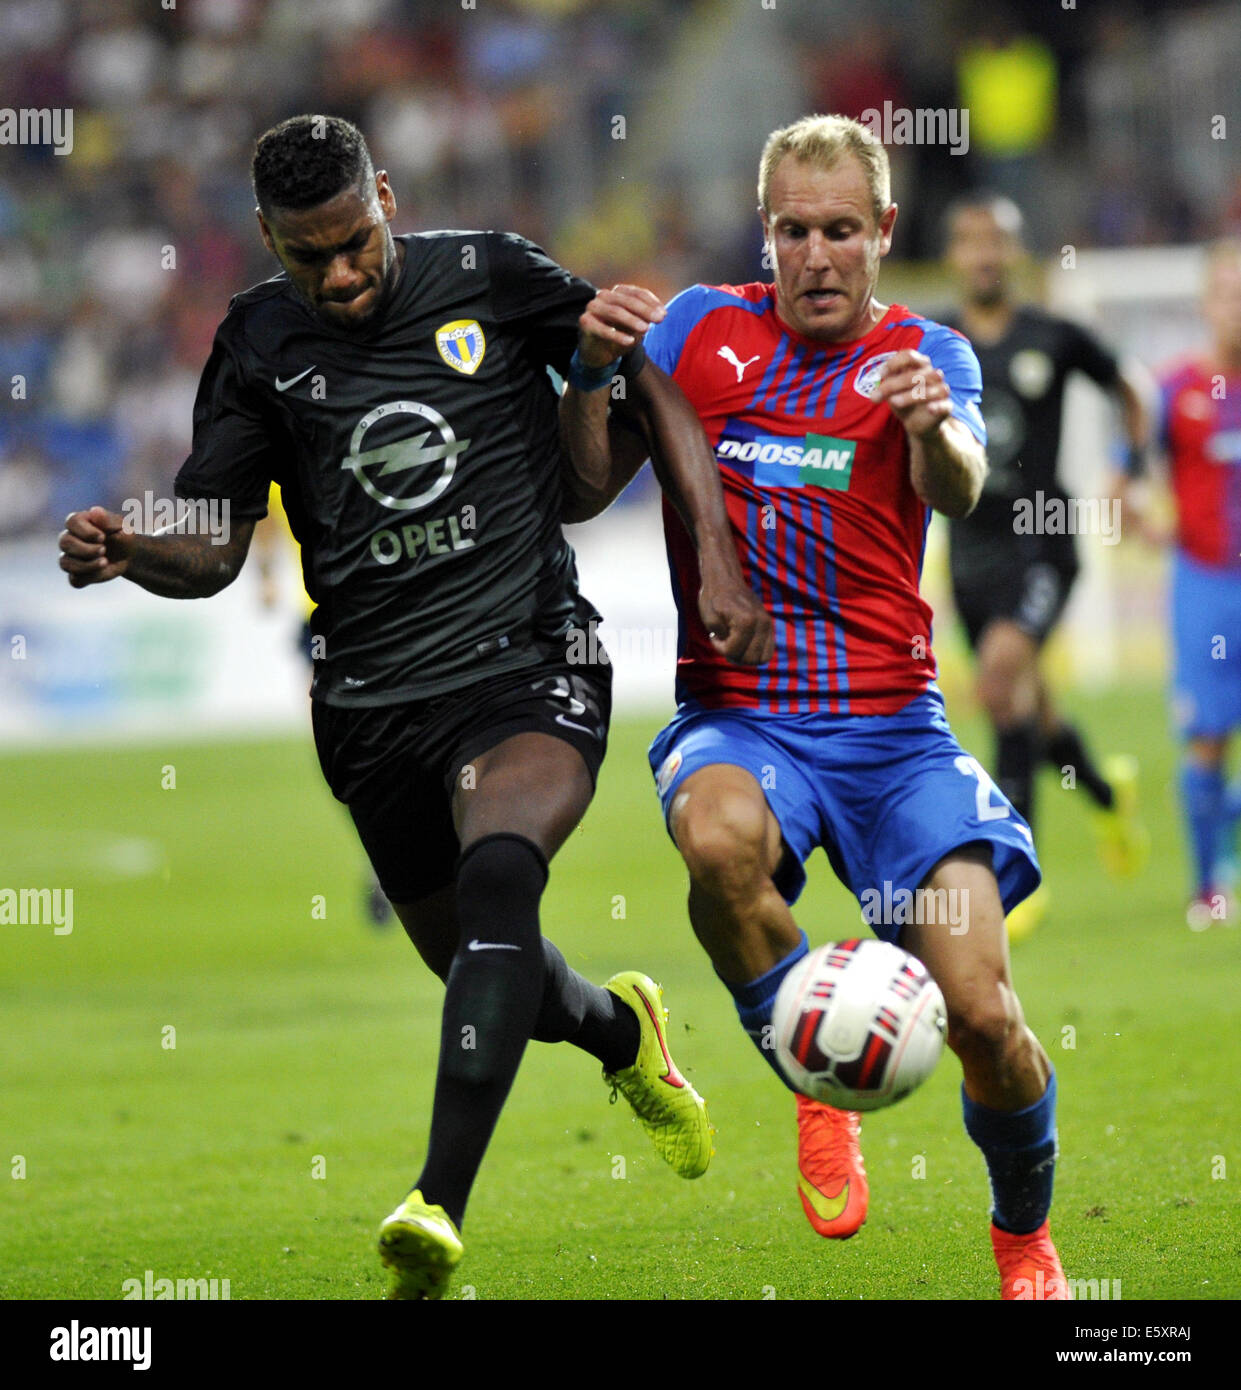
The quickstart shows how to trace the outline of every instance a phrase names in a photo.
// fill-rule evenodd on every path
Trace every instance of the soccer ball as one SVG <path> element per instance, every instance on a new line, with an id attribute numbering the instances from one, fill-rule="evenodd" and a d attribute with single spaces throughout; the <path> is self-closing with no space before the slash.
<path id="1" fill-rule="evenodd" d="M 780 987 L 773 1009 L 774 1039 L 779 1065 L 796 1089 L 812 1099 L 846 1110 L 866 1111 L 884 1108 L 909 1094 L 932 1072 L 942 1051 L 947 1022 L 943 994 L 920 961 L 894 945 L 874 940 L 852 939 L 819 947 L 790 970 Z"/>

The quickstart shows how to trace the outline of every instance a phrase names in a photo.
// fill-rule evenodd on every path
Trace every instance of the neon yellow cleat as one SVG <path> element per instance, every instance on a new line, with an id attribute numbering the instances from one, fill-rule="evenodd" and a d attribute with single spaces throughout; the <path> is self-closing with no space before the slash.
<path id="1" fill-rule="evenodd" d="M 665 1031 L 668 1015 L 662 1004 L 662 988 L 644 974 L 634 971 L 619 973 L 607 982 L 606 988 L 634 1009 L 641 1025 L 638 1057 L 632 1066 L 616 1073 L 603 1072 L 604 1080 L 612 1086 L 613 1103 L 618 1093 L 625 1097 L 662 1158 L 683 1178 L 697 1178 L 705 1172 L 712 1156 L 711 1129 L 704 1100 L 678 1070 L 669 1053 Z"/>
<path id="2" fill-rule="evenodd" d="M 1050 906 L 1050 895 L 1044 883 L 1039 885 L 1028 897 L 1014 907 L 1006 916 L 1006 926 L 1009 943 L 1014 945 L 1024 940 L 1034 932 L 1044 919 Z"/>
<path id="3" fill-rule="evenodd" d="M 1113 790 L 1114 802 L 1110 810 L 1096 809 L 1094 813 L 1099 852 L 1105 868 L 1113 877 L 1124 878 L 1136 876 L 1145 864 L 1150 851 L 1150 836 L 1138 815 L 1138 763 L 1131 755 L 1115 755 L 1104 760 L 1102 771 Z"/>
<path id="4" fill-rule="evenodd" d="M 442 1206 L 427 1204 L 418 1191 L 413 1191 L 382 1224 L 379 1233 L 379 1252 L 382 1263 L 393 1273 L 388 1298 L 392 1300 L 442 1300 L 452 1271 L 462 1258 L 463 1246 L 459 1231 Z"/>

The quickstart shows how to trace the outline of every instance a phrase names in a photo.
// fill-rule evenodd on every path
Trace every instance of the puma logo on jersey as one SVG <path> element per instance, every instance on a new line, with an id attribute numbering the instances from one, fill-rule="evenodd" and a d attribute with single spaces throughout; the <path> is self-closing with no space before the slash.
<path id="1" fill-rule="evenodd" d="M 277 392 L 284 392 L 308 375 L 314 368 L 314 363 L 296 376 L 284 381 L 277 377 L 274 383 Z"/>
<path id="2" fill-rule="evenodd" d="M 727 361 L 736 369 L 738 384 L 742 381 L 745 369 L 753 363 L 759 360 L 759 354 L 744 362 L 740 361 L 731 347 L 726 345 L 719 349 L 717 355 Z"/>

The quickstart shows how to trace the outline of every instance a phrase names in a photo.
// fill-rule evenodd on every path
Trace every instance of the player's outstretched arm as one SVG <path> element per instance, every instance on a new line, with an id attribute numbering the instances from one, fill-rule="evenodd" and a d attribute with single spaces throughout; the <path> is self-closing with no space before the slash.
<path id="1" fill-rule="evenodd" d="M 734 663 L 760 665 L 770 660 L 774 650 L 774 627 L 770 616 L 744 579 L 724 500 L 719 468 L 696 412 L 674 381 L 649 361 L 636 377 L 630 399 L 639 414 L 650 442 L 652 463 L 663 490 L 677 508 L 695 543 L 702 583 L 698 609 L 714 647 Z"/>
<path id="2" fill-rule="evenodd" d="M 912 486 L 923 503 L 953 519 L 968 515 L 977 504 L 987 472 L 986 451 L 966 426 L 953 417 L 951 396 L 944 374 L 923 354 L 912 349 L 895 353 L 887 362 L 876 391 L 903 423 L 910 445 Z"/>
<path id="3" fill-rule="evenodd" d="M 1123 536 L 1137 535 L 1149 545 L 1160 548 L 1173 542 L 1175 529 L 1152 484 L 1150 462 L 1161 451 L 1154 447 L 1154 413 L 1150 402 L 1157 397 L 1158 389 L 1147 371 L 1138 361 L 1121 362 L 1113 393 L 1120 407 L 1122 431 L 1126 446 L 1123 468 L 1114 469 L 1104 490 L 1105 498 L 1119 502 Z"/>
<path id="4" fill-rule="evenodd" d="M 953 519 L 966 517 L 977 505 L 988 469 L 984 448 L 966 426 L 956 419 L 945 418 L 937 430 L 911 440 L 911 477 L 918 496 L 931 508 Z"/>
<path id="5" fill-rule="evenodd" d="M 572 504 L 609 503 L 630 482 L 648 451 L 662 488 L 681 514 L 697 549 L 702 586 L 698 610 L 715 647 L 736 663 L 763 664 L 771 658 L 774 644 L 772 620 L 744 579 L 726 510 L 718 467 L 696 412 L 672 379 L 649 360 L 628 377 L 625 398 L 616 402 L 616 417 L 609 429 L 610 393 L 599 382 L 609 382 L 618 356 L 634 350 L 649 327 L 663 317 L 663 307 L 650 291 L 631 286 L 617 286 L 596 296 L 580 319 L 579 346 L 561 407 L 562 436 L 570 472 L 567 490 Z"/>
<path id="6" fill-rule="evenodd" d="M 1150 402 L 1158 392 L 1154 382 L 1141 364 L 1135 361 L 1121 362 L 1115 386 L 1115 395 L 1120 407 L 1122 429 L 1129 451 L 1139 458 L 1151 444 L 1153 422 Z"/>
<path id="7" fill-rule="evenodd" d="M 1114 471 L 1104 491 L 1105 497 L 1118 501 L 1122 520 L 1121 533 L 1125 539 L 1136 535 L 1149 546 L 1159 549 L 1172 545 L 1176 538 L 1175 509 L 1166 491 L 1166 467 L 1160 469 L 1161 477 L 1151 477 L 1148 464 L 1149 451 L 1132 451 L 1127 463 L 1127 471 Z"/>
<path id="8" fill-rule="evenodd" d="M 644 430 L 636 421 L 611 414 L 606 421 L 607 451 L 595 453 L 594 468 L 582 469 L 573 459 L 575 451 L 582 458 L 580 446 L 576 449 L 570 444 L 562 410 L 562 471 L 563 493 L 561 519 L 564 524 L 579 524 L 593 519 L 605 511 L 628 486 L 651 456 L 651 449 Z"/>
<path id="9" fill-rule="evenodd" d="M 228 540 L 216 545 L 211 536 L 176 530 L 175 526 L 152 536 L 125 531 L 122 517 L 99 506 L 70 514 L 59 538 L 60 568 L 68 574 L 71 586 L 78 588 L 123 577 L 160 596 L 185 599 L 211 596 L 227 586 L 239 573 L 246 556 L 254 526 L 252 519 L 233 523 Z"/>

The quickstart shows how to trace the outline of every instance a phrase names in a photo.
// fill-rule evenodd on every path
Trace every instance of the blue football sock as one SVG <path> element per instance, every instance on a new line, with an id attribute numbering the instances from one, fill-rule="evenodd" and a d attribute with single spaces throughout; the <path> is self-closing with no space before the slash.
<path id="1" fill-rule="evenodd" d="M 1218 862 L 1226 873 L 1235 877 L 1237 866 L 1237 847 L 1238 829 L 1241 825 L 1241 780 L 1235 780 L 1224 786 L 1221 823 L 1217 848 Z"/>
<path id="2" fill-rule="evenodd" d="M 997 1227 L 1012 1234 L 1028 1234 L 1043 1224 L 1050 1210 L 1057 1145 L 1055 1123 L 1056 1077 L 1053 1070 L 1043 1096 L 1029 1108 L 1013 1112 L 996 1111 L 972 1101 L 962 1087 L 962 1099 L 966 1132 L 982 1151 L 987 1164 L 992 1190 L 992 1220 Z"/>
<path id="3" fill-rule="evenodd" d="M 722 980 L 731 993 L 743 1028 L 780 1079 L 791 1090 L 795 1090 L 778 1065 L 774 1043 L 774 1031 L 771 1026 L 772 1008 L 781 983 L 792 968 L 809 953 L 807 934 L 802 931 L 799 943 L 790 954 L 764 974 L 746 984 L 732 984 Z"/>
<path id="4" fill-rule="evenodd" d="M 1221 820 L 1225 812 L 1224 778 L 1221 768 L 1204 766 L 1187 757 L 1182 763 L 1181 780 L 1183 806 L 1187 821 L 1196 879 L 1196 893 L 1207 893 L 1215 887 L 1214 874 L 1221 847 Z"/>

